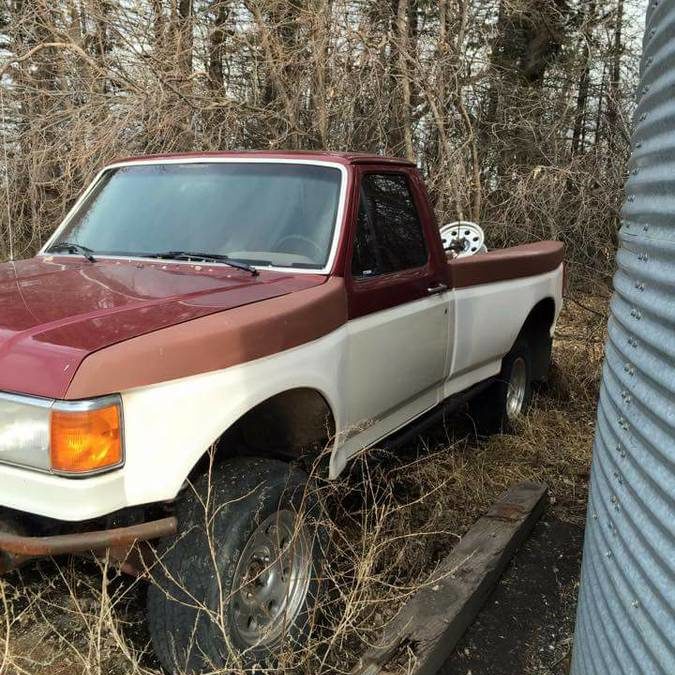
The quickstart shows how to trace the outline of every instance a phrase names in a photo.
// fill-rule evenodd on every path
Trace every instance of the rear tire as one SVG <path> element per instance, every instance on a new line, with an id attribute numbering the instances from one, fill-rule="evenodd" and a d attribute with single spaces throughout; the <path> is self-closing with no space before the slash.
<path id="1" fill-rule="evenodd" d="M 153 571 L 147 602 L 148 620 L 153 646 L 163 668 L 170 673 L 200 673 L 206 671 L 233 669 L 248 672 L 256 666 L 273 667 L 280 650 L 286 645 L 297 646 L 306 638 L 317 595 L 321 548 L 316 529 L 307 525 L 314 503 L 308 504 L 305 473 L 280 461 L 240 458 L 221 465 L 208 476 L 202 476 L 176 506 L 180 532 L 176 539 L 162 542 L 157 552 L 160 562 Z"/>
<path id="2" fill-rule="evenodd" d="M 496 433 L 511 433 L 518 422 L 526 412 L 531 402 L 532 392 L 532 362 L 531 353 L 527 341 L 520 337 L 513 348 L 503 359 L 501 372 L 496 380 L 488 389 L 473 400 L 470 405 L 471 415 L 479 435 L 484 436 Z"/>

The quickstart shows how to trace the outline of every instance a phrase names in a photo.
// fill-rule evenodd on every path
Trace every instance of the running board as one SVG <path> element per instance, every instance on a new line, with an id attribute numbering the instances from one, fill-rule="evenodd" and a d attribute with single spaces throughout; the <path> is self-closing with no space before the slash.
<path id="1" fill-rule="evenodd" d="M 385 450 L 394 450 L 416 439 L 423 431 L 436 424 L 446 415 L 453 414 L 472 399 L 483 392 L 496 381 L 497 377 L 491 377 L 461 392 L 452 395 L 426 413 L 385 439 L 379 446 Z"/>

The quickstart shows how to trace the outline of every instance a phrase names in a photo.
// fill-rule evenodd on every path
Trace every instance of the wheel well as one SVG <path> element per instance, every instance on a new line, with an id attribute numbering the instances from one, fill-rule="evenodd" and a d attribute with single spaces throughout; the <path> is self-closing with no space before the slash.
<path id="1" fill-rule="evenodd" d="M 546 380 L 551 358 L 552 345 L 551 330 L 555 316 L 555 303 L 552 297 L 547 297 L 539 302 L 530 312 L 518 337 L 527 337 L 532 359 L 533 380 L 538 381 Z"/>
<path id="2" fill-rule="evenodd" d="M 296 388 L 278 394 L 260 403 L 246 413 L 225 432 L 214 445 L 216 462 L 235 456 L 254 456 L 289 460 L 319 454 L 335 434 L 335 420 L 329 404 L 321 393 L 311 388 Z M 207 469 L 211 459 L 208 451 L 191 472 L 191 477 Z"/>

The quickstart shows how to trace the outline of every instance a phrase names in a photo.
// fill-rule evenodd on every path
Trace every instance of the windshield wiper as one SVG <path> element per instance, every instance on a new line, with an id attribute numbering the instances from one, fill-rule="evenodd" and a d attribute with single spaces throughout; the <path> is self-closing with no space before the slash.
<path id="1" fill-rule="evenodd" d="M 227 255 L 196 252 L 180 251 L 166 251 L 168 252 L 156 253 L 147 255 L 144 257 L 172 260 L 188 260 L 186 261 L 196 260 L 206 262 L 214 262 L 223 263 L 234 268 L 247 271 L 256 277 L 259 273 L 258 270 L 254 267 L 245 263 L 231 259 Z"/>
<path id="2" fill-rule="evenodd" d="M 94 263 L 97 259 L 93 256 L 94 251 L 87 247 L 74 242 L 62 241 L 54 244 L 47 249 L 47 252 L 53 252 L 66 251 L 72 254 L 79 254 L 86 258 L 90 262 Z"/>

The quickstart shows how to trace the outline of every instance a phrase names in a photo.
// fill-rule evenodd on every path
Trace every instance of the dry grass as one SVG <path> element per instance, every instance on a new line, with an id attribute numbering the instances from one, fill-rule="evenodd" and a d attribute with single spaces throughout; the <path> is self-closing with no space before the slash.
<path id="1" fill-rule="evenodd" d="M 534 408 L 516 436 L 497 436 L 477 444 L 470 421 L 461 415 L 448 420 L 397 454 L 369 453 L 358 459 L 339 483 L 317 483 L 330 531 L 329 561 L 326 571 L 326 595 L 307 652 L 288 654 L 286 671 L 311 672 L 348 672 L 358 655 L 377 638 L 378 630 L 425 579 L 462 534 L 508 484 L 523 480 L 544 480 L 550 485 L 553 516 L 580 524 L 583 519 L 609 292 L 568 301 L 559 325 L 554 354 L 556 366 L 550 387 L 537 394 Z M 158 673 L 143 618 L 144 583 L 120 578 L 114 570 L 87 561 L 40 561 L 0 581 L 0 599 L 4 606 L 0 622 L 0 673 L 73 675 L 83 673 Z"/>

